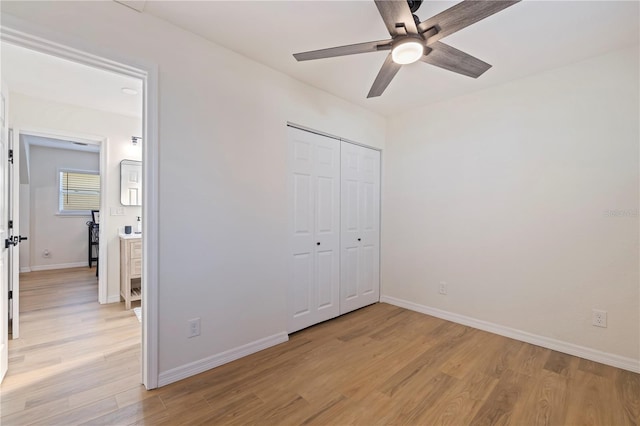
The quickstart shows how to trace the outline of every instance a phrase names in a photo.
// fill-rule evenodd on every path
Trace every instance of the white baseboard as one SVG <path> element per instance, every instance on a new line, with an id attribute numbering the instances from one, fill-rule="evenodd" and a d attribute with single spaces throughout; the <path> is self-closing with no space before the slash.
<path id="1" fill-rule="evenodd" d="M 27 273 L 32 271 L 33 270 L 29 267 L 21 267 L 20 269 L 20 273 Z"/>
<path id="2" fill-rule="evenodd" d="M 278 344 L 283 343 L 289 340 L 287 332 L 283 332 L 270 336 L 266 337 L 215 355 L 163 372 L 159 373 L 158 386 L 160 387 L 192 376 L 257 352 Z"/>
<path id="3" fill-rule="evenodd" d="M 84 262 L 80 262 L 61 264 L 44 265 L 32 266 L 30 268 L 31 271 L 39 271 L 50 270 L 61 269 L 81 267 L 88 267 L 87 263 L 85 260 Z"/>
<path id="4" fill-rule="evenodd" d="M 640 360 L 621 356 L 539 335 L 534 334 L 493 323 L 438 309 L 396 298 L 382 295 L 379 301 L 460 324 L 532 344 L 582 358 L 630 371 L 640 373 Z"/>

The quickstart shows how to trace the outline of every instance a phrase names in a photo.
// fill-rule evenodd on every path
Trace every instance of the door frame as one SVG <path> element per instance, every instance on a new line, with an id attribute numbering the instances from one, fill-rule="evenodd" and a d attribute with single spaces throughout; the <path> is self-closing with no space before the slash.
<path id="1" fill-rule="evenodd" d="M 30 128 L 15 128 L 14 126 L 13 131 L 17 135 L 19 143 L 22 135 L 56 139 L 99 146 L 100 170 L 100 189 L 101 187 L 100 202 L 100 206 L 107 206 L 108 180 L 106 175 L 108 156 L 108 138 L 100 136 L 55 130 Z M 104 245 L 99 245 L 98 262 L 98 302 L 101 304 L 109 303 L 108 296 L 108 248 Z M 107 241 L 106 236 L 102 234 L 108 228 L 109 216 L 105 210 L 100 219 L 102 225 L 99 229 L 99 239 L 102 241 Z M 30 233 L 32 228 L 30 225 Z"/>
<path id="2" fill-rule="evenodd" d="M 9 15 L 3 15 L 0 30 L 0 40 L 9 43 L 99 69 L 139 79 L 143 81 L 143 146 L 143 192 L 145 200 L 143 204 L 143 268 L 142 289 L 144 296 L 142 302 L 142 382 L 147 389 L 157 388 L 159 371 L 158 324 L 159 313 L 158 298 L 158 138 L 158 68 L 156 64 L 142 61 L 138 58 L 117 57 L 96 45 L 89 44 L 84 41 L 63 36 Z"/>

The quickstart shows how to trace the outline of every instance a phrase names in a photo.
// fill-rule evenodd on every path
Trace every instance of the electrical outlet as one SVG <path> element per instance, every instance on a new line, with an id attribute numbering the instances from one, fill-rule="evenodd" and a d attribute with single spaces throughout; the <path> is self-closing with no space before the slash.
<path id="1" fill-rule="evenodd" d="M 123 216 L 124 214 L 124 208 L 122 207 L 112 207 L 111 209 L 110 207 L 110 212 L 111 216 Z"/>
<path id="2" fill-rule="evenodd" d="M 447 295 L 448 291 L 447 287 L 447 283 L 443 281 L 441 281 L 439 285 L 439 294 L 443 295 Z"/>
<path id="3" fill-rule="evenodd" d="M 195 318 L 188 321 L 189 332 L 188 335 L 189 338 L 195 337 L 200 335 L 200 318 Z"/>
<path id="4" fill-rule="evenodd" d="M 607 311 L 593 309 L 592 312 L 592 325 L 594 326 L 607 328 Z"/>

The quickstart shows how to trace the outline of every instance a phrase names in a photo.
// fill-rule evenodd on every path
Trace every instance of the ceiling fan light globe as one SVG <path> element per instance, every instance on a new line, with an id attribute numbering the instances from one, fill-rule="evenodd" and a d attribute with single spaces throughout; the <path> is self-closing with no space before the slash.
<path id="1" fill-rule="evenodd" d="M 424 46 L 419 42 L 414 40 L 410 40 L 399 44 L 393 47 L 391 54 L 394 62 L 401 65 L 410 64 L 417 61 L 424 53 Z"/>

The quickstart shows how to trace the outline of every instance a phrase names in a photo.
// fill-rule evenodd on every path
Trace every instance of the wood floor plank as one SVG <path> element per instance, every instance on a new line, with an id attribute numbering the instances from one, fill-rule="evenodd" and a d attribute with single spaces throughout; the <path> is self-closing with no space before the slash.
<path id="1" fill-rule="evenodd" d="M 394 398 L 395 406 L 402 408 L 394 410 L 394 415 L 390 417 L 388 424 L 424 424 L 424 419 L 434 407 L 439 405 L 442 401 L 447 390 L 455 386 L 458 380 L 441 372 L 438 372 L 430 378 L 431 379 L 419 381 L 410 388 L 406 387 L 403 394 L 399 394 Z"/>
<path id="2" fill-rule="evenodd" d="M 159 413 L 163 413 L 166 409 L 159 397 L 155 396 L 124 407 L 95 418 L 84 421 L 79 424 L 90 426 L 105 425 L 126 425 L 138 422 L 147 417 L 151 417 Z"/>
<path id="3" fill-rule="evenodd" d="M 568 381 L 567 398 L 567 411 L 566 422 L 570 424 L 591 425 L 635 425 L 637 421 L 626 414 L 623 401 L 617 395 L 615 391 L 612 392 L 613 382 L 607 378 L 581 371 L 576 371 Z"/>
<path id="4" fill-rule="evenodd" d="M 338 388 L 341 394 L 347 396 L 350 401 L 366 401 L 373 392 L 382 392 L 383 388 L 387 382 L 410 362 L 416 358 L 416 354 L 420 354 L 432 347 L 433 343 L 415 341 L 407 342 L 399 336 L 394 336 L 394 338 L 385 340 L 385 345 L 380 351 L 371 354 L 371 360 L 360 365 L 353 366 L 348 376 L 343 378 Z"/>
<path id="5" fill-rule="evenodd" d="M 83 405 L 79 407 L 65 411 L 63 413 L 50 417 L 35 421 L 33 424 L 46 426 L 76 424 L 83 422 L 87 422 L 114 411 L 118 409 L 115 397 L 111 396 L 89 404 Z"/>
<path id="6" fill-rule="evenodd" d="M 609 366 L 589 360 L 585 359 L 578 359 L 578 369 L 582 371 L 586 372 L 610 379 L 615 380 L 617 368 Z"/>
<path id="7" fill-rule="evenodd" d="M 500 425 L 517 424 L 511 420 L 512 416 L 517 404 L 522 404 L 524 399 L 523 396 L 530 383 L 531 378 L 527 376 L 517 373 L 511 370 L 505 370 L 501 375 L 501 377 L 491 394 L 482 406 L 474 418 L 471 423 L 475 425 Z"/>
<path id="8" fill-rule="evenodd" d="M 423 424 L 434 425 L 451 425 L 470 424 L 472 420 L 493 390 L 498 382 L 497 378 L 485 374 L 477 371 L 471 371 L 469 375 L 459 380 L 445 392 L 441 402 L 433 407 L 426 415 L 423 419 Z"/>
<path id="9" fill-rule="evenodd" d="M 578 365 L 580 360 L 577 358 L 560 352 L 552 351 L 549 355 L 545 364 L 544 369 L 551 371 L 566 377 L 572 377 Z"/>
<path id="10" fill-rule="evenodd" d="M 9 372 L 0 389 L 0 424 L 5 425 L 117 425 L 134 424 L 159 426 L 188 425 L 438 425 L 638 425 L 640 408 L 640 375 L 385 304 L 376 304 L 290 335 L 289 341 L 159 389 L 147 392 L 140 384 L 140 325 L 134 315 L 120 304 L 98 305 L 95 270 L 77 268 L 69 270 L 45 271 L 23 275 L 22 338 L 11 342 Z"/>
<path id="11" fill-rule="evenodd" d="M 488 352 L 492 352 L 499 340 L 499 336 L 490 333 L 474 330 L 479 334 L 477 339 L 463 339 L 458 347 L 451 350 L 450 355 L 445 362 L 440 368 L 440 371 L 457 378 L 462 378 L 466 376 L 472 371 L 478 368 L 477 362 L 479 353 Z"/>
<path id="12" fill-rule="evenodd" d="M 484 370 L 486 374 L 491 375 L 497 378 L 501 378 L 502 374 L 507 370 L 514 367 L 516 365 L 517 355 L 522 347 L 525 343 L 511 339 L 503 340 L 492 348 L 494 350 L 487 350 L 486 353 L 493 353 L 489 358 L 485 358 L 488 362 L 485 367 Z"/>
<path id="13" fill-rule="evenodd" d="M 528 392 L 524 395 L 523 404 L 518 405 L 514 411 L 512 418 L 514 424 L 547 425 L 564 425 L 566 416 L 566 395 L 568 379 L 558 374 L 546 370 L 542 370 L 537 374 L 530 377 L 535 381 L 528 386 L 531 386 Z"/>
<path id="14" fill-rule="evenodd" d="M 516 354 L 513 365 L 513 370 L 529 376 L 534 376 L 540 373 L 541 369 L 543 369 L 551 352 L 551 350 L 534 345 L 526 343 L 521 346 L 520 351 Z"/>
<path id="15" fill-rule="evenodd" d="M 629 372 L 624 370 L 616 369 L 615 384 L 616 394 L 616 398 L 621 402 L 628 422 L 632 424 L 640 425 L 640 375 Z"/>

